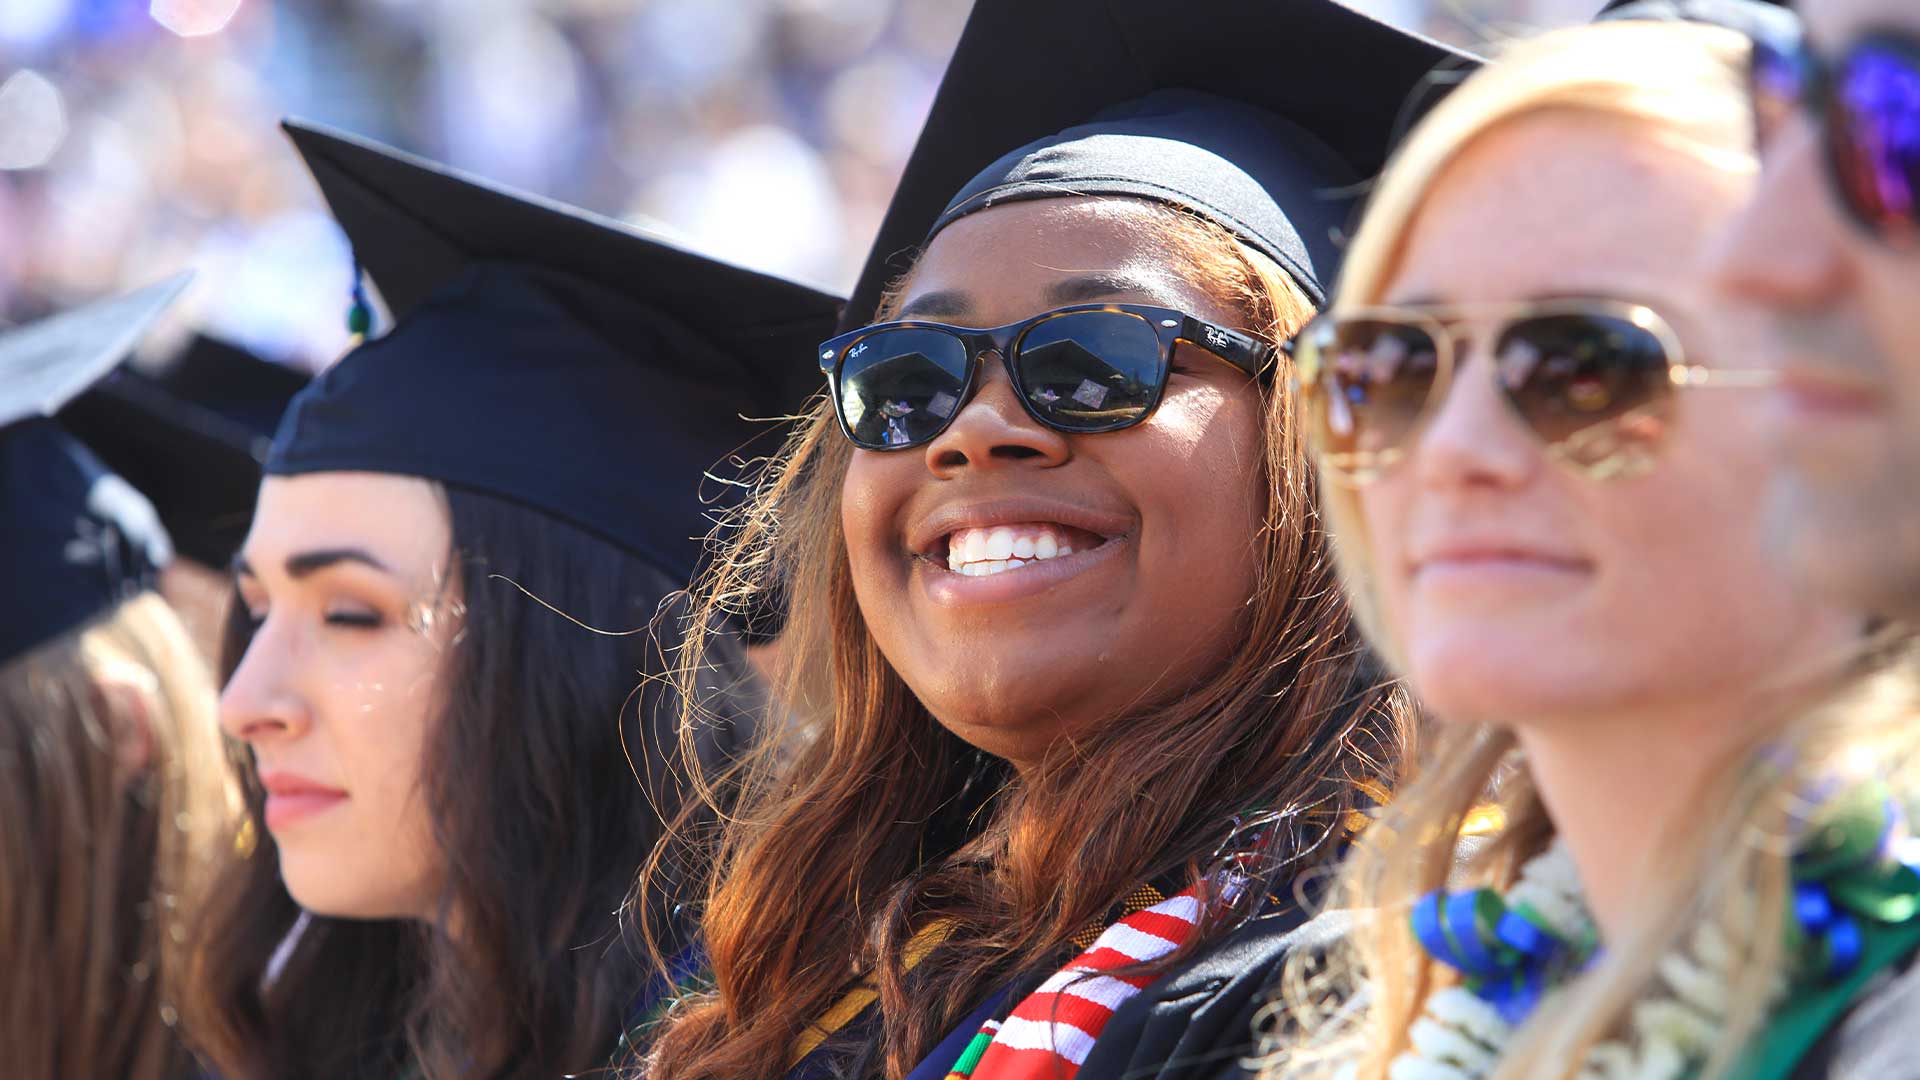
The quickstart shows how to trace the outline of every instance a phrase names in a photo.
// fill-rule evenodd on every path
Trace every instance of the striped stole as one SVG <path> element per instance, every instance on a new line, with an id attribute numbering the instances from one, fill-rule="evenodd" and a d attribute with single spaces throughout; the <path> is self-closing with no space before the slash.
<path id="1" fill-rule="evenodd" d="M 1002 1020 L 985 1023 L 948 1074 L 948 1080 L 1072 1080 L 1115 1010 L 1154 981 L 1157 976 L 1107 974 L 1166 957 L 1190 937 L 1201 913 L 1197 886 L 1128 915 L 1103 930 L 1086 950 L 1045 981 Z"/>

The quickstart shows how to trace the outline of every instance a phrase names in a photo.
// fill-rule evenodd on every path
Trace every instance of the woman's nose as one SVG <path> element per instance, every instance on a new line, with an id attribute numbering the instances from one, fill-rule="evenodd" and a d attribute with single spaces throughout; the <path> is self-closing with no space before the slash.
<path id="1" fill-rule="evenodd" d="M 1041 424 L 1026 411 L 997 351 L 984 356 L 979 388 L 950 423 L 926 448 L 928 470 L 943 478 L 954 478 L 967 468 L 998 468 L 1018 465 L 1050 467 L 1065 463 L 1072 455 L 1068 437 Z"/>

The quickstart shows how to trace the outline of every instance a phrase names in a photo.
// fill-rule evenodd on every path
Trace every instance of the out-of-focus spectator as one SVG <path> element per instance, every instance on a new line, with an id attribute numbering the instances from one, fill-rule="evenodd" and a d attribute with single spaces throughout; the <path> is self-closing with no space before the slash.
<path id="1" fill-rule="evenodd" d="M 964 0 L 61 0 L 6 0 L 0 7 L 0 321 L 19 321 L 73 301 L 141 283 L 188 262 L 202 270 L 191 295 L 149 347 L 156 355 L 176 351 L 196 327 L 309 370 L 330 362 L 345 346 L 351 254 L 313 198 L 275 124 L 288 113 L 336 124 L 565 201 L 657 224 L 722 257 L 844 289 L 856 273 L 970 5 Z M 1473 44 L 1530 26 L 1582 19 L 1591 0 L 1359 0 L 1359 6 L 1454 42 Z"/>

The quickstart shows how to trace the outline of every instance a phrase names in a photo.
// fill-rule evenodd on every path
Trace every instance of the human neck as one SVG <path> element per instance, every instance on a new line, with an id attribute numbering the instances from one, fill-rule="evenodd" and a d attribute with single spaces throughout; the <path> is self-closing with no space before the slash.
<path id="1" fill-rule="evenodd" d="M 1541 800 L 1574 859 L 1589 906 L 1604 940 L 1621 940 L 1653 875 L 1661 871 L 1657 855 L 1713 774 L 1740 746 L 1752 726 L 1751 703 L 1725 700 L 1565 719 L 1518 729 L 1516 735 Z"/>

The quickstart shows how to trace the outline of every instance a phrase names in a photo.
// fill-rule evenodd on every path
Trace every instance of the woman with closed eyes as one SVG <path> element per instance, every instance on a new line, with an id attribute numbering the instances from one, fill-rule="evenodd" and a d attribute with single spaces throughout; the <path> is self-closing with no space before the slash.
<path id="1" fill-rule="evenodd" d="M 803 727 L 787 745 L 767 748 L 714 850 L 699 918 L 711 983 L 686 992 L 654 1036 L 641 1074 L 655 1080 L 737 1077 L 1168 1076 L 1210 1071 L 1243 1053 L 1250 995 L 1297 921 L 1294 885 L 1342 844 L 1351 813 L 1392 777 L 1407 715 L 1363 659 L 1331 580 L 1277 343 L 1306 321 L 1335 262 L 1328 236 L 1348 206 L 1329 197 L 1377 159 L 1402 98 L 1445 52 L 1332 4 L 1190 4 L 1160 50 L 1246 73 L 1255 57 L 1239 43 L 1297 37 L 1370 56 L 1335 148 L 1290 116 L 1284 90 L 1236 98 L 1182 84 L 1197 71 L 1160 71 L 1155 91 L 1118 62 L 1089 82 L 1051 50 L 1061 26 L 1019 4 L 977 4 L 856 304 L 858 322 L 815 352 L 830 397 L 807 417 L 701 586 L 688 656 L 698 663 L 701 624 L 777 583 L 790 601 L 776 699 Z M 1114 56 L 1164 21 L 1157 5 L 1117 3 L 1073 15 L 1074 56 Z M 985 147 L 976 121 L 1010 68 L 1030 74 L 995 122 L 1019 135 Z M 869 306 L 905 228 L 924 240 L 910 268 Z"/>
<path id="2" fill-rule="evenodd" d="M 662 603 L 691 573 L 703 524 L 700 475 L 755 435 L 738 417 L 777 415 L 803 394 L 764 365 L 831 326 L 838 302 L 814 291 L 713 262 L 613 224 L 522 198 L 358 140 L 293 125 L 293 137 L 398 322 L 327 370 L 293 400 L 268 457 L 252 526 L 234 564 L 239 598 L 219 719 L 248 759 L 240 772 L 252 795 L 242 857 L 199 910 L 186 1030 L 224 1080 L 545 1079 L 604 1068 L 651 1008 L 653 973 L 618 913 L 681 790 L 674 711 L 653 683 L 662 667 L 648 629 Z M 716 769 L 752 731 L 735 657 L 718 655 L 695 691 L 712 715 L 686 741 Z M 670 918 L 668 892 L 638 898 Z"/>

